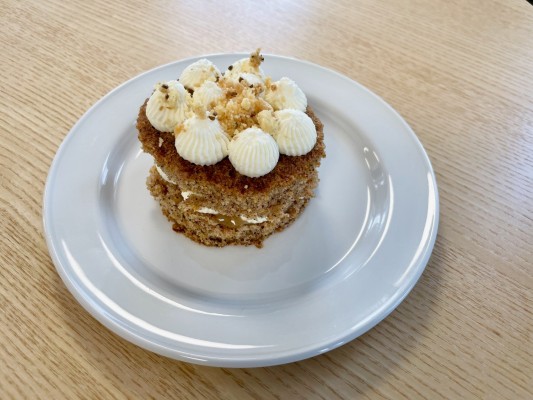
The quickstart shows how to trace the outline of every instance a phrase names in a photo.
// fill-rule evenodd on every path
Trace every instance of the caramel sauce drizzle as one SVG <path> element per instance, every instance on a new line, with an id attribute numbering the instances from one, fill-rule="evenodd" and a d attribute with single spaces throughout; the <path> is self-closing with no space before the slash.
<path id="1" fill-rule="evenodd" d="M 232 216 L 230 216 L 222 214 L 216 214 L 212 216 L 222 225 L 222 226 L 230 228 L 238 228 L 248 223 L 242 219 L 243 218 Z"/>

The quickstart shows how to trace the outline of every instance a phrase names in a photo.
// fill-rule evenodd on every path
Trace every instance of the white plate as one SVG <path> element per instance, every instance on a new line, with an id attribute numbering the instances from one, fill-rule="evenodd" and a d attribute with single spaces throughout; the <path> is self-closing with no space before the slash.
<path id="1" fill-rule="evenodd" d="M 325 125 L 326 157 L 320 169 L 320 183 L 315 197 L 295 224 L 265 241 L 264 248 L 246 247 L 207 248 L 173 232 L 144 185 L 152 159 L 140 151 L 135 124 L 138 109 L 158 81 L 175 79 L 194 58 L 153 69 L 121 85 L 95 104 L 75 125 L 62 144 L 51 167 L 44 196 L 44 225 L 50 253 L 61 277 L 76 299 L 100 322 L 129 341 L 157 353 L 180 360 L 214 366 L 247 367 L 287 363 L 320 354 L 348 342 L 376 325 L 403 300 L 423 272 L 434 244 L 438 223 L 438 197 L 435 179 L 428 157 L 411 129 L 393 109 L 367 89 L 340 74 L 310 63 L 272 55 L 265 57 L 264 70 L 275 79 L 285 76 L 293 78 L 308 96 L 308 100 Z M 207 55 L 222 70 L 245 54 Z"/>

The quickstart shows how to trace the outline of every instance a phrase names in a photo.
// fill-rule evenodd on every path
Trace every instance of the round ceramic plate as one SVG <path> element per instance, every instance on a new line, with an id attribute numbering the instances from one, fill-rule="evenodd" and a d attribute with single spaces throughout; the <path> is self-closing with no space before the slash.
<path id="1" fill-rule="evenodd" d="M 287 363 L 323 353 L 356 338 L 382 320 L 403 300 L 423 272 L 433 247 L 438 225 L 438 195 L 433 171 L 424 149 L 405 121 L 380 98 L 351 79 L 317 65 L 279 56 L 266 55 L 263 70 L 275 80 L 285 76 L 293 78 L 308 96 L 308 101 L 323 122 L 327 156 L 319 170 L 320 183 L 315 196 L 295 224 L 266 240 L 262 249 L 251 247 L 208 248 L 175 233 L 144 185 L 153 159 L 141 151 L 135 126 L 138 109 L 158 81 L 175 79 L 194 58 L 159 67 L 128 81 L 105 96 L 78 121 L 60 147 L 50 171 L 44 197 L 44 225 L 49 249 L 57 270 L 73 295 L 96 319 L 123 338 L 152 351 L 176 359 L 213 366 L 248 367 Z M 206 56 L 223 71 L 245 53 Z"/>

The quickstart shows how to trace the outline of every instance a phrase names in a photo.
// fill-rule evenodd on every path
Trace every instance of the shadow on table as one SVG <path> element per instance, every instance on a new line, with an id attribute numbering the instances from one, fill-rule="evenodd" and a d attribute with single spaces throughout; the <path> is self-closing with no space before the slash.
<path id="1" fill-rule="evenodd" d="M 423 345 L 443 292 L 441 285 L 444 259 L 438 240 L 435 250 L 425 271 L 417 284 L 402 304 L 383 321 L 364 335 L 341 347 L 323 355 L 298 362 L 274 367 L 240 369 L 218 368 L 193 365 L 173 360 L 150 352 L 134 345 L 116 335 L 95 320 L 72 298 L 71 304 L 65 305 L 64 316 L 66 325 L 70 327 L 80 355 L 88 364 L 96 367 L 87 371 L 89 383 L 94 378 L 95 384 L 109 386 L 128 396 L 168 398 L 190 398 L 192 393 L 203 393 L 206 397 L 223 398 L 227 396 L 232 398 L 269 397 L 323 398 L 348 397 L 373 393 L 385 384 L 394 386 L 396 369 L 410 369 L 412 362 L 421 356 L 419 349 Z M 55 288 L 63 297 L 67 289 L 60 284 Z"/>

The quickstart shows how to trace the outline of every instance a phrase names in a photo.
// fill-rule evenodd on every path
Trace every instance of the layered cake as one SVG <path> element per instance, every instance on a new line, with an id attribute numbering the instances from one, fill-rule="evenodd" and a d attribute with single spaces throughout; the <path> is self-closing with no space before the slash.
<path id="1" fill-rule="evenodd" d="M 325 154 L 323 138 L 323 125 L 308 105 L 306 96 L 293 80 L 286 77 L 274 82 L 260 68 L 264 58 L 258 50 L 249 57 L 236 61 L 223 74 L 210 60 L 202 59 L 185 68 L 178 79 L 156 84 L 154 91 L 141 107 L 137 119 L 138 136 L 144 151 L 153 156 L 155 162 L 149 172 L 147 187 L 176 231 L 199 243 L 210 246 L 251 245 L 261 247 L 265 238 L 285 228 L 299 216 L 313 195 L 319 181 L 317 168 Z"/>

